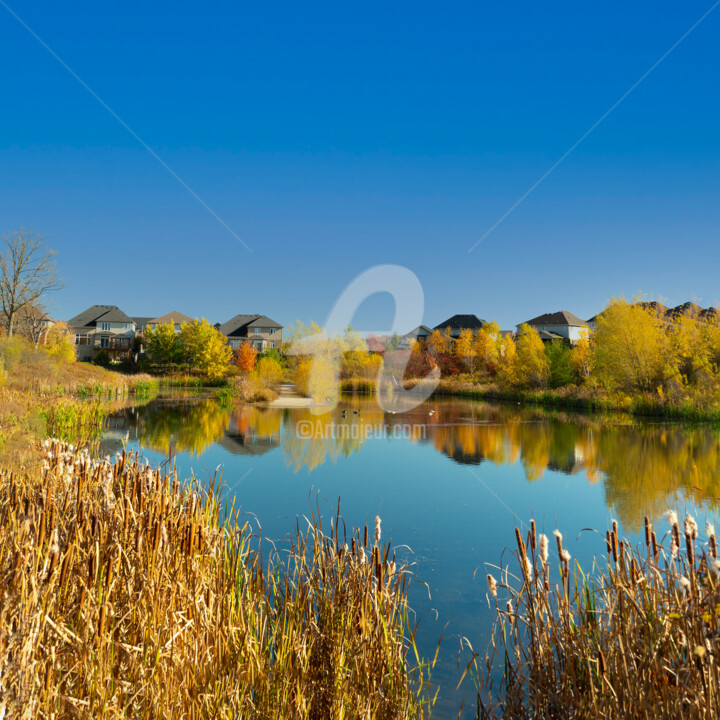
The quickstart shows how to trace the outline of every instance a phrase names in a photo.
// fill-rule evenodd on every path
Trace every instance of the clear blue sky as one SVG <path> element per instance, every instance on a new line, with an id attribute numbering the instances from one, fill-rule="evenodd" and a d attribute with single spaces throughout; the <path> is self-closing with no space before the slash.
<path id="1" fill-rule="evenodd" d="M 251 255 L 4 8 L 0 7 L 3 71 L 0 77 L 0 231 L 28 226 L 48 236 L 67 287 L 53 299 L 52 313 L 66 319 L 93 303 L 116 304 L 132 315 L 159 315 L 174 309 L 220 322 L 237 313 L 265 313 L 287 326 L 297 318 L 323 320 L 339 293 L 356 274 L 377 263 L 401 263 L 418 274 L 426 294 L 425 321 L 432 326 L 458 311 L 497 320 L 507 328 L 543 312 L 567 309 L 585 318 L 596 313 L 610 296 L 645 291 L 674 304 L 693 298 L 707 306 L 720 300 L 720 8 L 713 12 L 521 206 L 470 254 L 467 249 L 713 4 L 708 1 L 611 3 L 375 3 L 57 3 L 10 1 L 11 8 L 254 250 Z M 387 327 L 392 303 L 383 295 L 361 307 L 355 323 L 361 330 Z"/>

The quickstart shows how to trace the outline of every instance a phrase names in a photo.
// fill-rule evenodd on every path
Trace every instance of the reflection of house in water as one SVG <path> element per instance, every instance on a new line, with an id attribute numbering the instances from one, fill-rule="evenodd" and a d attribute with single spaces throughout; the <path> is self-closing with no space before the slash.
<path id="1" fill-rule="evenodd" d="M 99 444 L 99 456 L 113 455 L 122 451 L 124 447 L 128 444 L 131 438 L 131 424 L 128 411 L 111 415 L 106 418 L 102 439 Z"/>
<path id="2" fill-rule="evenodd" d="M 228 427 L 223 436 L 216 443 L 232 454 L 243 455 L 262 455 L 279 446 L 279 432 L 268 432 L 258 433 L 255 427 L 241 413 L 232 416 Z"/>
<path id="3" fill-rule="evenodd" d="M 573 475 L 585 470 L 585 454 L 582 448 L 576 443 L 572 448 L 561 454 L 551 452 L 547 467 L 551 470 Z"/>
<path id="4" fill-rule="evenodd" d="M 263 437 L 259 437 L 252 433 L 235 433 L 228 429 L 222 438 L 216 443 L 232 454 L 262 455 L 279 446 L 279 439 L 277 436 Z"/>

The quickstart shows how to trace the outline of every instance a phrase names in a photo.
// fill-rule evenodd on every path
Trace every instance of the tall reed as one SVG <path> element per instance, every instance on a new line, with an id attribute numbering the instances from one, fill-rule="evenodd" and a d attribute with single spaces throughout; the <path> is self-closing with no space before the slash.
<path id="1" fill-rule="evenodd" d="M 407 603 L 408 569 L 396 565 L 387 547 L 354 533 L 346 541 L 338 512 L 325 534 L 319 517 L 312 517 L 307 531 L 298 526 L 289 545 L 265 550 L 232 505 L 223 512 L 219 478 L 202 487 L 197 481 L 179 482 L 176 473 L 143 465 L 137 455 L 121 453 L 112 461 L 93 462 L 86 453 L 57 441 L 47 441 L 41 473 L 29 478 L 0 470 L 0 717 L 26 720 L 44 718 L 420 718 L 428 713 L 427 664 L 409 662 L 415 648 Z"/>
<path id="2" fill-rule="evenodd" d="M 670 529 L 661 540 L 647 517 L 643 544 L 634 549 L 618 536 L 617 522 L 602 540 L 606 555 L 586 575 L 578 564 L 572 571 L 561 533 L 556 531 L 553 544 L 545 535 L 537 536 L 534 523 L 526 536 L 516 529 L 518 570 L 511 574 L 507 567 L 498 578 L 488 577 L 490 599 L 498 615 L 492 643 L 482 663 L 476 654 L 467 671 L 474 673 L 478 684 L 478 717 L 538 718 L 715 718 L 720 702 L 720 588 L 715 530 L 709 524 L 702 543 L 696 522 L 688 515 L 681 529 L 675 512 L 669 514 Z"/>

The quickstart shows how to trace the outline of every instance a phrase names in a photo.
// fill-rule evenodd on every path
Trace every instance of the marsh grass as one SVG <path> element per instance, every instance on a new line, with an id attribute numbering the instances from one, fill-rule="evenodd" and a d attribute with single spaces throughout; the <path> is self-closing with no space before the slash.
<path id="1" fill-rule="evenodd" d="M 219 481 L 180 483 L 174 472 L 141 464 L 137 455 L 122 453 L 113 461 L 97 462 L 58 440 L 45 443 L 42 470 L 28 478 L 2 471 L 0 475 L 0 717 L 27 720 L 34 718 L 422 718 L 429 710 L 427 665 L 418 658 L 406 598 L 410 576 L 407 568 L 396 566 L 388 547 L 379 543 L 379 522 L 374 542 L 356 532 L 346 539 L 338 512 L 325 533 L 320 518 L 312 515 L 305 528 L 298 525 L 290 542 L 265 549 L 232 505 L 223 509 Z"/>
<path id="2" fill-rule="evenodd" d="M 649 520 L 645 520 L 645 542 L 635 549 L 619 538 L 616 522 L 602 541 L 606 554 L 586 575 L 577 564 L 571 573 L 571 561 L 559 532 L 552 539 L 536 535 L 534 523 L 526 537 L 516 528 L 517 568 L 514 576 L 506 568 L 498 579 L 488 575 L 489 597 L 497 616 L 492 642 L 483 663 L 476 654 L 466 671 L 474 674 L 478 685 L 478 717 L 532 718 L 715 718 L 720 700 L 720 586 L 718 578 L 717 543 L 713 527 L 707 526 L 705 542 L 698 540 L 698 527 L 690 516 L 680 529 L 675 513 L 670 513 L 670 530 L 660 542 Z"/>

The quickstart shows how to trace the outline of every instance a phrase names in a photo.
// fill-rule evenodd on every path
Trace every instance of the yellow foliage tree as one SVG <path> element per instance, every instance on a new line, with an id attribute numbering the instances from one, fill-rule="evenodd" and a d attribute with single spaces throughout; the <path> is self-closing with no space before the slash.
<path id="1" fill-rule="evenodd" d="M 671 357 L 668 334 L 662 321 L 653 310 L 637 302 L 630 304 L 623 299 L 613 299 L 599 316 L 593 337 L 595 370 L 598 378 L 607 385 L 626 392 L 641 391 L 654 391 L 661 386 L 670 368 Z"/>
<path id="2" fill-rule="evenodd" d="M 499 325 L 495 322 L 485 324 L 480 330 L 475 333 L 474 340 L 474 346 L 477 365 L 481 371 L 486 371 L 490 365 L 497 365 L 499 357 L 501 344 L 501 338 Z"/>
<path id="3" fill-rule="evenodd" d="M 519 328 L 515 356 L 516 375 L 515 379 L 517 384 L 522 387 L 537 388 L 543 388 L 547 386 L 550 375 L 550 366 L 543 342 L 535 328 L 523 323 Z"/>
<path id="4" fill-rule="evenodd" d="M 219 332 L 203 318 L 202 320 L 195 319 L 190 323 L 184 323 L 181 328 L 180 339 L 186 356 L 194 368 L 210 379 L 218 379 L 224 377 L 229 369 L 232 352 L 223 335 Z"/>
<path id="5" fill-rule="evenodd" d="M 452 348 L 452 338 L 450 337 L 449 328 L 446 331 L 434 330 L 428 339 L 428 347 L 437 354 L 446 354 L 450 352 Z"/>
<path id="6" fill-rule="evenodd" d="M 574 368 L 579 382 L 586 382 L 590 377 L 593 371 L 594 356 L 589 337 L 586 335 L 582 335 L 573 350 L 572 357 Z"/>
<path id="7" fill-rule="evenodd" d="M 458 360 L 464 364 L 468 372 L 473 373 L 476 366 L 477 352 L 475 347 L 474 338 L 472 330 L 466 328 L 461 331 L 458 338 L 455 343 L 454 349 L 454 353 Z"/>
<path id="8" fill-rule="evenodd" d="M 498 363 L 497 376 L 499 381 L 503 386 L 512 387 L 517 384 L 516 351 L 516 344 L 514 338 L 510 335 L 504 335 L 500 337 L 498 347 Z"/>
<path id="9" fill-rule="evenodd" d="M 253 374 L 259 385 L 262 387 L 274 390 L 283 381 L 283 370 L 281 365 L 275 358 L 269 357 L 261 357 L 257 362 Z"/>
<path id="10" fill-rule="evenodd" d="M 61 362 L 74 362 L 76 358 L 76 352 L 74 342 L 74 336 L 70 331 L 65 322 L 56 322 L 48 330 L 46 336 L 46 341 L 43 350 L 52 357 Z"/>

